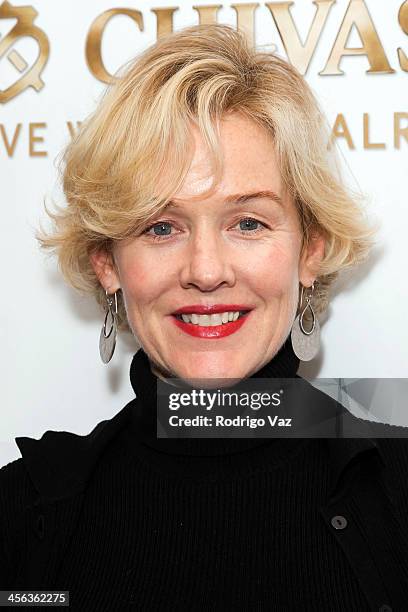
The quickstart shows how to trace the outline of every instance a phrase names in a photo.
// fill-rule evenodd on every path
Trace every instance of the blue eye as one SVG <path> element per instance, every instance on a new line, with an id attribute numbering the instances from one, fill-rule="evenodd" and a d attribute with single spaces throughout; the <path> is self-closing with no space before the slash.
<path id="1" fill-rule="evenodd" d="M 250 218 L 245 218 L 240 221 L 240 228 L 246 230 L 252 230 L 259 231 L 259 229 L 255 227 L 254 228 L 254 224 L 260 224 L 260 222 L 254 219 Z"/>
<path id="2" fill-rule="evenodd" d="M 259 233 L 264 231 L 267 227 L 264 223 L 256 219 L 250 218 L 244 218 L 239 221 L 240 229 L 240 234 L 247 237 L 251 237 Z"/>
<path id="3" fill-rule="evenodd" d="M 145 229 L 143 233 L 149 235 L 154 239 L 160 239 L 161 237 L 165 237 L 170 235 L 171 229 L 171 225 L 173 225 L 169 222 L 164 222 L 157 222 L 154 224 Z M 160 233 L 155 233 L 151 234 L 150 231 L 150 230 L 154 229 L 152 230 L 158 229 Z"/>
<path id="4" fill-rule="evenodd" d="M 171 224 L 167 222 L 159 222 L 151 227 L 151 229 L 159 229 L 161 233 L 162 230 L 164 232 L 162 233 L 155 234 L 157 235 L 169 235 L 170 233 L 170 226 Z"/>

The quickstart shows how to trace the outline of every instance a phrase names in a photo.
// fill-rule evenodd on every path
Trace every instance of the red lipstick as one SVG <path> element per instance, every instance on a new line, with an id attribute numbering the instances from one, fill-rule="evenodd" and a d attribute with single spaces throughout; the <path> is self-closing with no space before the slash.
<path id="1" fill-rule="evenodd" d="M 171 317 L 175 325 L 188 334 L 195 337 L 207 339 L 213 339 L 222 338 L 232 334 L 239 330 L 244 324 L 248 318 L 249 314 L 248 309 L 239 305 L 218 305 L 211 307 L 196 306 L 190 307 L 185 307 L 180 309 Z M 187 314 L 194 312 L 197 314 L 209 314 L 218 312 L 235 311 L 246 311 L 246 312 L 239 317 L 236 321 L 232 321 L 218 325 L 212 326 L 201 326 L 190 322 L 186 322 L 174 315 Z"/>
<path id="2" fill-rule="evenodd" d="M 171 314 L 190 314 L 194 313 L 199 314 L 213 314 L 225 312 L 230 311 L 248 311 L 252 309 L 252 307 L 247 305 L 239 304 L 226 304 L 204 305 L 196 304 L 182 307 Z"/>

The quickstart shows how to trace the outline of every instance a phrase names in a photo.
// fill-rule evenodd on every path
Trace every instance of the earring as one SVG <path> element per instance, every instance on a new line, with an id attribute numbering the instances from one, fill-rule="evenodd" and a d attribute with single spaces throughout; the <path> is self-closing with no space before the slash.
<path id="1" fill-rule="evenodd" d="M 311 303 L 315 283 L 313 282 L 311 287 L 311 291 L 306 296 L 306 304 L 300 314 L 298 314 L 294 321 L 291 332 L 291 340 L 293 349 L 298 358 L 302 361 L 309 361 L 313 359 L 319 351 L 320 345 L 320 326 L 313 309 Z M 304 324 L 305 311 L 309 308 L 312 315 L 312 326 L 309 331 L 305 329 Z M 303 301 L 304 288 L 302 284 L 301 292 L 300 307 L 302 309 Z"/>
<path id="2" fill-rule="evenodd" d="M 112 296 L 108 295 L 107 290 L 105 290 L 106 297 L 108 308 L 105 315 L 104 323 L 101 330 L 99 342 L 99 351 L 103 363 L 107 364 L 111 359 L 115 350 L 117 333 L 117 315 L 118 311 L 117 294 L 117 290 Z M 111 320 L 109 333 L 106 333 L 106 328 L 108 317 L 110 315 Z M 114 309 L 112 308 L 114 304 Z"/>

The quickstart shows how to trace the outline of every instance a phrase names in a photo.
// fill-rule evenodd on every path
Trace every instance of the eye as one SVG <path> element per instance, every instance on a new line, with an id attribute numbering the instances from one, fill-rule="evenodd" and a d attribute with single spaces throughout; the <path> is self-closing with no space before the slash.
<path id="1" fill-rule="evenodd" d="M 266 228 L 266 225 L 261 222 L 260 221 L 253 218 L 245 217 L 247 218 L 244 218 L 239 221 L 240 229 L 243 233 L 251 233 L 253 234 L 258 232 L 261 231 Z M 253 227 L 257 225 L 259 226 L 263 226 L 261 227 Z"/>
<path id="2" fill-rule="evenodd" d="M 142 233 L 147 235 L 153 238 L 153 240 L 158 240 L 165 239 L 171 235 L 171 229 L 172 223 L 165 221 L 160 221 L 151 225 L 145 229 Z M 157 229 L 159 233 L 151 233 L 151 230 L 155 230 Z"/>

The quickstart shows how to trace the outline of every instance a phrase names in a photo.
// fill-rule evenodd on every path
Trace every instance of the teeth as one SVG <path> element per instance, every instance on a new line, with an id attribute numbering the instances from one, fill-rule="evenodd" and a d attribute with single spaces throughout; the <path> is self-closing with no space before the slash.
<path id="1" fill-rule="evenodd" d="M 214 314 L 210 315 L 210 322 L 209 324 L 213 326 L 222 324 L 222 318 L 220 313 L 216 313 L 218 314 Z"/>
<path id="2" fill-rule="evenodd" d="M 186 323 L 192 323 L 196 325 L 203 326 L 214 326 L 224 324 L 238 319 L 240 312 L 236 311 L 234 312 L 227 312 L 208 315 L 200 315 L 195 313 L 189 314 L 181 314 L 182 320 Z"/>

